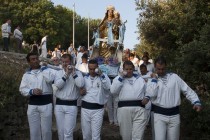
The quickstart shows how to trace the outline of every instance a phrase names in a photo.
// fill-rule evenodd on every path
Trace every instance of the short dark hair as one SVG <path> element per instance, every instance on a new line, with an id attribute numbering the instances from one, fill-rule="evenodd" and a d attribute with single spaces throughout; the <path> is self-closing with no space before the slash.
<path id="1" fill-rule="evenodd" d="M 70 54 L 64 54 L 63 53 L 62 58 L 69 58 L 70 62 L 72 59 L 72 58 Z"/>
<path id="2" fill-rule="evenodd" d="M 139 55 L 136 55 L 136 57 L 139 61 L 140 59 Z"/>
<path id="3" fill-rule="evenodd" d="M 143 55 L 142 59 L 145 58 L 149 59 L 149 56 L 147 55 Z"/>
<path id="4" fill-rule="evenodd" d="M 82 56 L 82 58 L 88 59 L 88 56 L 85 52 Z"/>
<path id="5" fill-rule="evenodd" d="M 97 60 L 93 59 L 89 60 L 88 64 L 96 64 L 98 67 L 98 63 Z"/>
<path id="6" fill-rule="evenodd" d="M 159 56 L 155 59 L 154 63 L 156 66 L 157 63 L 162 65 L 163 64 L 167 65 L 165 64 L 167 64 L 166 61 L 165 57 L 163 56 Z"/>
<path id="7" fill-rule="evenodd" d="M 27 54 L 26 58 L 27 62 L 30 62 L 30 56 L 34 55 L 38 56 L 38 53 L 32 52 L 31 52 Z"/>
<path id="8" fill-rule="evenodd" d="M 140 67 L 140 69 L 145 68 L 146 68 L 148 67 L 144 64 L 141 64 Z"/>
<path id="9" fill-rule="evenodd" d="M 143 55 L 147 55 L 149 58 L 149 54 L 146 50 L 143 54 Z"/>
<path id="10" fill-rule="evenodd" d="M 130 57 L 134 57 L 135 55 L 132 53 L 130 53 Z"/>
<path id="11" fill-rule="evenodd" d="M 131 65 L 134 69 L 134 64 L 130 61 L 128 60 L 124 62 L 123 65 L 123 69 L 125 66 L 126 65 Z"/>

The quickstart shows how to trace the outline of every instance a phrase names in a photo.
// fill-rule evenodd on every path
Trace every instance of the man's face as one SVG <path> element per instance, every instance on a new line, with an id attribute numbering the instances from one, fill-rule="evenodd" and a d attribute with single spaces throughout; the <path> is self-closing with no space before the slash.
<path id="1" fill-rule="evenodd" d="M 142 75 L 146 75 L 147 73 L 147 68 L 145 67 L 144 67 L 140 68 L 140 70 Z"/>
<path id="2" fill-rule="evenodd" d="M 40 67 L 40 63 L 39 65 L 40 61 L 37 55 L 31 55 L 29 58 L 29 62 L 28 62 L 32 70 L 33 69 L 38 69 Z"/>
<path id="3" fill-rule="evenodd" d="M 60 59 L 62 60 L 62 65 L 63 69 L 66 69 L 67 66 L 71 64 L 71 62 L 69 58 L 67 57 L 68 58 L 64 58 Z"/>
<path id="4" fill-rule="evenodd" d="M 124 65 L 124 66 L 123 70 L 127 72 L 127 73 L 126 77 L 131 78 L 133 75 L 133 71 L 134 69 L 132 65 Z"/>
<path id="5" fill-rule="evenodd" d="M 130 56 L 130 60 L 133 60 L 135 58 L 132 56 Z"/>
<path id="6" fill-rule="evenodd" d="M 53 60 L 53 64 L 56 66 L 58 66 L 60 62 L 59 59 L 60 58 L 55 57 Z"/>
<path id="7" fill-rule="evenodd" d="M 147 63 L 148 62 L 148 58 L 147 57 L 143 57 L 142 60 L 145 62 L 143 63 Z"/>
<path id="8" fill-rule="evenodd" d="M 82 63 L 87 63 L 87 59 L 86 58 L 82 58 Z"/>
<path id="9" fill-rule="evenodd" d="M 166 66 L 167 65 L 163 64 L 156 63 L 155 66 L 156 71 L 159 77 L 160 76 L 164 76 L 166 72 Z"/>
<path id="10" fill-rule="evenodd" d="M 90 76 L 95 77 L 96 76 L 95 69 L 99 67 L 98 66 L 97 64 L 88 64 L 89 72 Z"/>
<path id="11" fill-rule="evenodd" d="M 10 26 L 11 24 L 11 20 L 8 20 L 7 22 Z"/>
<path id="12" fill-rule="evenodd" d="M 80 52 L 84 52 L 84 47 L 80 47 Z"/>

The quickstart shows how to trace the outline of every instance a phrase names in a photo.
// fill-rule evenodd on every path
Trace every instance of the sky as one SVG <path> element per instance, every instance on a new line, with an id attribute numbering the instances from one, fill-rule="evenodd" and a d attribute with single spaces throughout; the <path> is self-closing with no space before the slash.
<path id="1" fill-rule="evenodd" d="M 75 12 L 82 17 L 88 18 L 88 16 L 92 19 L 103 19 L 106 11 L 106 7 L 110 5 L 113 5 L 115 8 L 120 14 L 122 21 L 123 21 L 127 20 L 126 27 L 126 29 L 124 41 L 124 47 L 126 48 L 133 49 L 134 45 L 139 43 L 139 42 L 138 38 L 137 40 L 138 34 L 134 32 L 138 30 L 136 26 L 137 26 L 137 20 L 139 13 L 140 12 L 135 10 L 136 6 L 135 4 L 135 0 L 50 0 L 54 3 L 55 7 L 57 5 L 61 5 L 70 9 L 73 9 L 73 5 L 75 2 Z"/>

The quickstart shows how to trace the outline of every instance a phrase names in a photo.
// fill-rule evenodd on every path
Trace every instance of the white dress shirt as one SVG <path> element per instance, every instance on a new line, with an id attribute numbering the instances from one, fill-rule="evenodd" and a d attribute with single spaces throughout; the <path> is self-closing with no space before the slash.
<path id="1" fill-rule="evenodd" d="M 104 105 L 107 100 L 106 98 L 109 97 L 105 94 L 109 94 L 109 90 L 111 85 L 111 82 L 109 78 L 106 74 L 103 73 L 102 76 L 98 76 L 92 77 L 90 75 L 86 75 L 84 78 L 85 81 L 86 95 L 85 94 L 82 98 L 82 100 L 90 103 L 95 103 L 99 104 Z"/>
<path id="2" fill-rule="evenodd" d="M 196 104 L 196 103 L 200 104 L 200 101 L 196 93 L 176 74 L 172 73 L 167 73 L 164 77 L 160 77 L 157 79 L 152 79 L 149 81 L 147 83 L 146 97 L 151 98 L 152 103 L 158 106 L 165 108 L 170 108 L 178 106 L 181 104 L 181 92 L 185 95 L 187 99 L 191 101 L 192 104 Z"/>

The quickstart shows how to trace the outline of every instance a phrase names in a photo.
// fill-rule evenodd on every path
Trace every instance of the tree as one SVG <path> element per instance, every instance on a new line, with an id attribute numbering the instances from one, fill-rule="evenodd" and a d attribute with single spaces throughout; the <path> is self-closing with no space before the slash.
<path id="1" fill-rule="evenodd" d="M 151 51 L 155 56 L 160 54 L 165 55 L 169 63 L 166 63 L 172 71 L 178 73 L 183 78 L 190 84 L 192 88 L 196 90 L 203 102 L 203 105 L 207 108 L 209 108 L 209 104 L 210 70 L 210 40 L 209 42 L 210 34 L 210 2 L 207 0 L 200 1 L 198 0 L 189 1 L 191 0 L 173 0 L 165 2 L 151 2 L 147 4 L 141 4 L 137 3 L 137 9 L 140 10 L 140 16 L 138 20 L 139 34 L 140 39 L 141 37 L 141 43 L 136 48 L 136 50 L 141 50 L 143 49 Z M 182 135 L 183 139 L 187 139 L 186 134 L 190 135 L 190 139 L 208 139 L 210 138 L 208 134 L 210 130 L 209 123 L 209 114 L 207 110 L 205 110 L 201 113 L 197 114 L 189 109 L 189 102 L 186 106 L 186 101 L 184 100 L 185 106 L 181 107 L 182 114 L 184 114 L 182 118 L 183 122 L 182 124 L 185 129 L 181 128 L 185 135 L 186 136 Z M 196 132 L 192 129 L 196 127 Z M 186 119 L 186 115 L 189 119 Z"/>
<path id="2" fill-rule="evenodd" d="M 11 0 L 12 2 L 1 1 L 0 10 L 0 22 L 3 23 L 9 18 L 12 19 L 12 32 L 17 24 L 21 26 L 25 41 L 31 44 L 35 41 L 40 42 L 43 36 L 48 35 L 48 49 L 52 49 L 59 44 L 66 50 L 72 42 L 72 34 L 73 30 L 72 26 L 73 22 L 72 20 L 73 15 L 73 11 L 64 7 L 60 5 L 54 6 L 52 2 L 48 0 L 35 0 L 31 1 L 19 0 Z M 88 42 L 87 32 L 88 26 L 87 22 L 87 18 L 83 18 L 75 13 L 75 46 L 77 47 L 81 45 L 87 46 Z M 100 21 L 99 19 L 90 19 L 90 29 L 93 29 Z M 93 40 L 90 40 L 90 44 L 93 44 Z M 90 30 L 90 36 L 92 36 L 92 32 Z"/>

